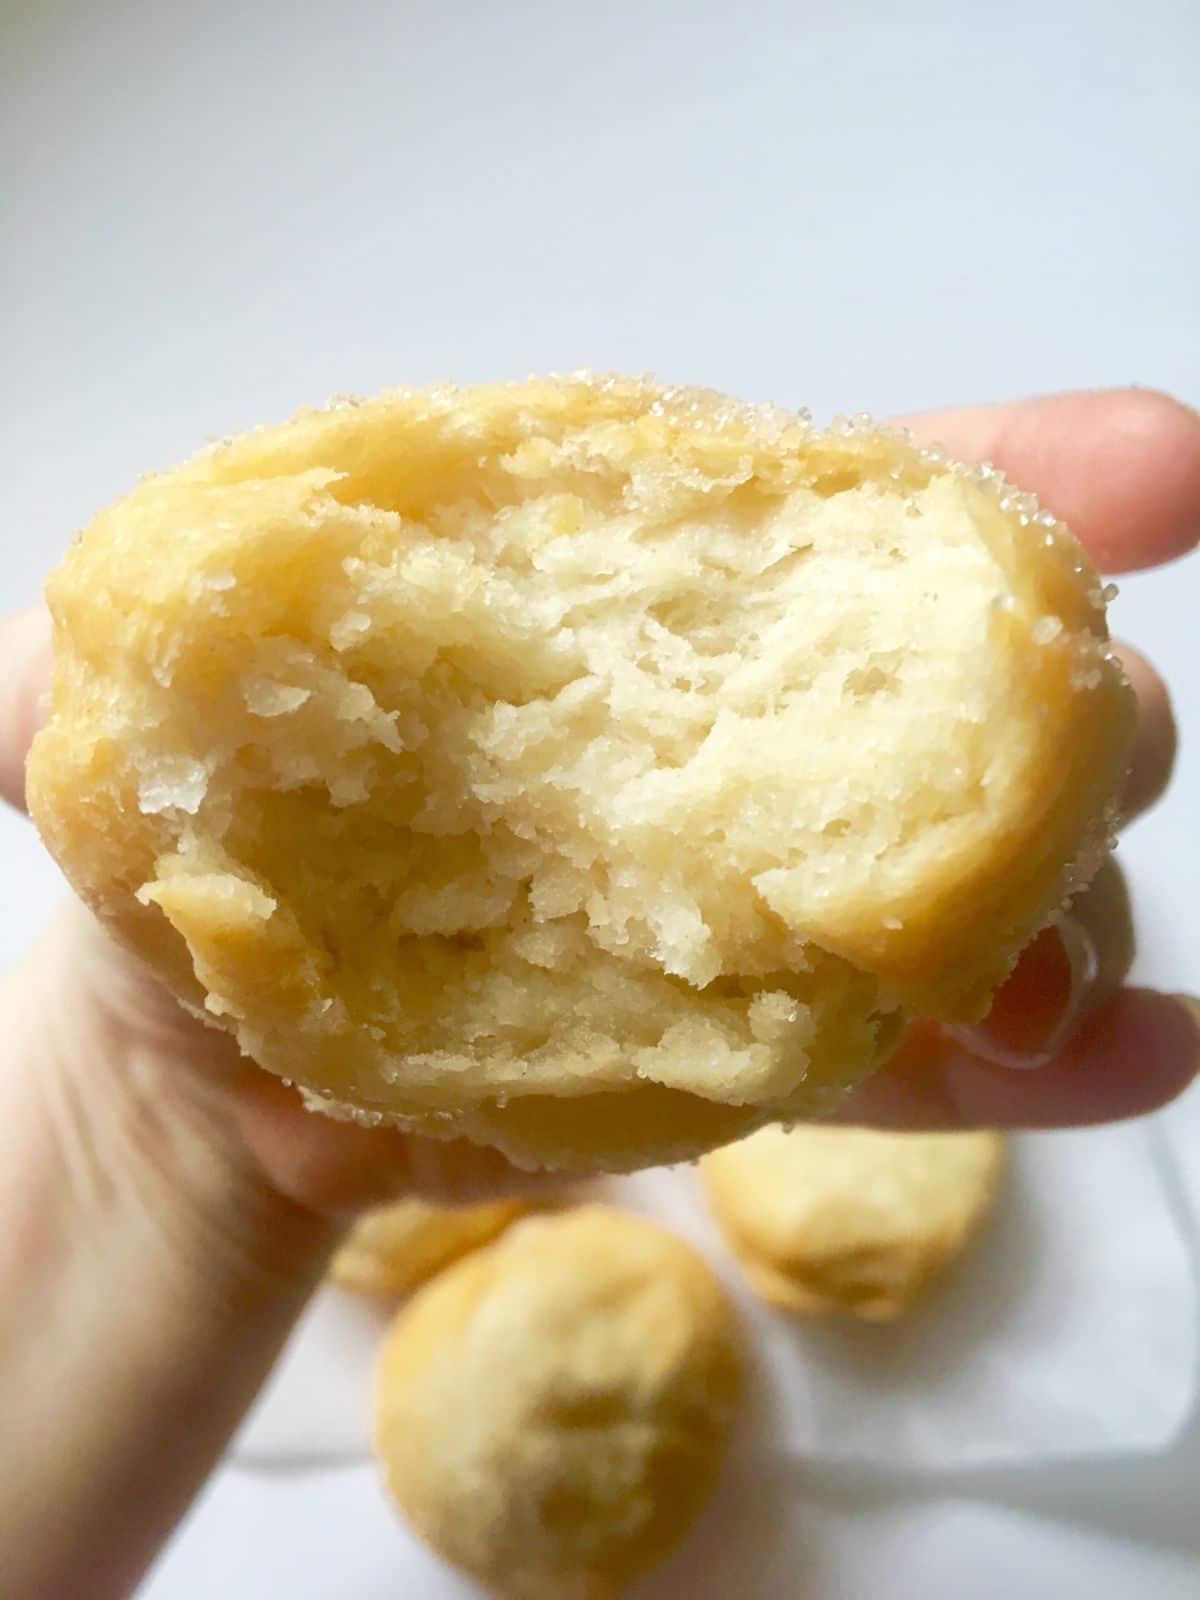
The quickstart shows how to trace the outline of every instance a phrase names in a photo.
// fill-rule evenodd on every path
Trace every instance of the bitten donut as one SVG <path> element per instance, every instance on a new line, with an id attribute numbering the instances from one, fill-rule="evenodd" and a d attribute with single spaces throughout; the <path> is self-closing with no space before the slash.
<path id="1" fill-rule="evenodd" d="M 519 1224 L 495 1244 L 455 1265 L 422 1289 L 399 1315 L 385 1341 L 376 1382 L 376 1445 L 387 1488 L 415 1530 L 438 1552 L 506 1600 L 606 1600 L 667 1555 L 697 1515 L 714 1485 L 738 1402 L 741 1361 L 732 1311 L 712 1272 L 688 1245 L 645 1219 L 595 1206 Z"/>
<path id="2" fill-rule="evenodd" d="M 977 1019 L 1021 948 L 1101 860 L 1132 730 L 1132 697 L 1108 646 L 1100 581 L 1066 528 L 986 468 L 966 468 L 866 423 L 815 431 L 805 418 L 647 381 L 586 376 L 466 389 L 401 390 L 333 406 L 208 448 L 186 466 L 146 479 L 86 528 L 48 584 L 56 653 L 51 715 L 30 757 L 28 796 L 42 835 L 83 899 L 201 1015 L 234 1034 L 243 1051 L 333 1113 L 497 1145 L 522 1164 L 611 1170 L 694 1156 L 770 1121 L 813 1113 L 887 1057 L 909 1016 Z"/>
<path id="3" fill-rule="evenodd" d="M 409 1200 L 391 1203 L 368 1211 L 354 1223 L 330 1262 L 328 1277 L 339 1287 L 357 1294 L 402 1297 L 469 1252 L 490 1243 L 529 1208 L 519 1200 L 502 1200 L 474 1206 L 450 1207 Z"/>
<path id="4" fill-rule="evenodd" d="M 756 1292 L 770 1303 L 801 1313 L 843 1312 L 870 1321 L 886 1321 L 901 1315 L 965 1248 L 990 1211 L 1000 1186 L 1005 1154 L 1004 1136 L 990 1131 L 928 1134 L 897 1134 L 847 1128 L 796 1127 L 789 1131 L 770 1127 L 701 1161 L 702 1179 L 720 1229 Z"/>

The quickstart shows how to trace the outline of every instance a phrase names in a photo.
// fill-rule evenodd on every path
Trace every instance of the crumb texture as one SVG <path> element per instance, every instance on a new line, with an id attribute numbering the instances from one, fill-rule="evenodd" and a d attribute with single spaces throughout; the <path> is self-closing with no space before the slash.
<path id="1" fill-rule="evenodd" d="M 710 1269 L 683 1241 L 644 1220 L 600 1207 L 584 1207 L 553 1219 L 522 1222 L 497 1244 L 459 1263 L 426 1287 L 401 1312 L 385 1342 L 376 1383 L 376 1447 L 388 1489 L 412 1525 L 441 1555 L 508 1600 L 607 1600 L 667 1555 L 693 1521 L 713 1488 L 738 1403 L 741 1361 L 732 1312 Z"/>
<path id="2" fill-rule="evenodd" d="M 965 469 L 861 422 L 818 433 L 803 418 L 643 381 L 582 377 L 460 390 L 395 391 L 231 439 L 140 486 L 93 521 L 49 583 L 57 656 L 52 716 L 31 757 L 31 805 L 49 846 L 97 913 L 256 1060 L 344 1114 L 494 1142 L 525 1163 L 615 1168 L 697 1153 L 776 1117 L 810 1112 L 887 1056 L 909 1014 L 975 1018 L 1023 945 L 1100 858 L 1131 731 L 1131 699 L 1108 650 L 1099 582 L 1067 530 L 985 469 Z"/>
<path id="3" fill-rule="evenodd" d="M 701 1161 L 702 1177 L 714 1215 L 755 1291 L 770 1303 L 803 1314 L 839 1312 L 870 1321 L 889 1321 L 904 1313 L 965 1249 L 991 1210 L 1000 1186 L 1007 1148 L 1003 1135 L 993 1132 L 899 1134 L 848 1128 L 797 1127 L 789 1131 L 770 1127 Z"/>

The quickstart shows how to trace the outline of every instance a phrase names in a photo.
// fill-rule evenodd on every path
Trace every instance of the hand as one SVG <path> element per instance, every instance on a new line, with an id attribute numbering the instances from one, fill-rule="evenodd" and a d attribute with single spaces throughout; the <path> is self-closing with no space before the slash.
<path id="1" fill-rule="evenodd" d="M 243 1061 L 227 1038 L 197 1025 L 80 910 L 63 915 L 10 994 L 9 1005 L 41 1008 L 44 1058 L 71 1077 L 87 1062 L 87 1083 L 72 1088 L 93 1107 L 112 1085 L 128 1085 L 120 1060 L 134 1052 L 151 1065 L 156 1113 L 194 1123 L 232 1166 L 306 1207 L 326 1214 L 405 1191 L 456 1200 L 523 1181 L 493 1152 L 333 1123 L 304 1112 L 293 1092 Z M 1177 1094 L 1200 1068 L 1200 1022 L 1180 999 L 1121 987 L 1134 954 L 1128 902 L 1111 865 L 1056 930 L 1045 933 L 1026 954 L 985 1027 L 971 1034 L 918 1027 L 891 1066 L 854 1095 L 844 1114 L 857 1121 L 904 1128 L 974 1124 L 1049 1127 L 1109 1120 L 1151 1110 Z M 1105 572 L 1156 565 L 1184 553 L 1200 539 L 1200 417 L 1152 391 L 1127 390 L 1054 396 L 1006 406 L 980 406 L 907 418 L 913 432 L 966 460 L 988 459 L 1066 520 Z M 0 635 L 0 661 L 8 664 L 0 697 L 0 792 L 21 803 L 23 763 L 50 672 L 48 622 L 41 607 L 11 621 Z M 1176 737 L 1167 690 L 1136 650 L 1120 651 L 1139 700 L 1138 736 L 1124 810 L 1127 820 L 1153 804 L 1169 781 Z"/>
<path id="2" fill-rule="evenodd" d="M 57 1081 L 60 1115 L 75 1115 L 92 1143 L 110 1138 L 111 1149 L 92 1148 L 88 1161 L 162 1161 L 156 1142 L 170 1146 L 191 1133 L 216 1153 L 241 1184 L 263 1188 L 321 1216 L 335 1218 L 400 1194 L 455 1204 L 536 1184 L 536 1179 L 511 1167 L 496 1151 L 468 1143 L 418 1139 L 393 1130 L 368 1130 L 305 1111 L 296 1092 L 242 1057 L 230 1036 L 190 1018 L 145 967 L 115 944 L 79 902 L 70 901 L 0 992 L 0 1026 L 35 1041 L 39 1076 Z M 23 808 L 23 766 L 50 680 L 49 618 L 40 605 L 0 626 L 0 795 Z M 61 1128 L 62 1143 L 72 1143 L 71 1129 Z M 136 1081 L 128 1066 L 134 1058 L 140 1063 Z"/>
<path id="3" fill-rule="evenodd" d="M 460 1200 L 523 1182 L 494 1152 L 339 1124 L 305 1112 L 291 1089 L 245 1062 L 230 1039 L 193 1021 L 75 905 L 64 911 L 0 991 L 0 1021 L 8 1055 L 0 1079 L 0 1291 L 7 1311 L 0 1339 L 0 1384 L 8 1433 L 26 1442 L 21 1472 L 0 1481 L 0 1587 L 52 1600 L 86 1591 L 95 1600 L 126 1594 L 222 1450 L 320 1274 L 341 1212 L 398 1192 Z M 1147 1112 L 1177 1094 L 1200 1069 L 1200 1024 L 1193 1002 L 1121 987 L 1133 951 L 1128 906 L 1110 869 L 1060 926 L 1030 947 L 984 1028 L 967 1035 L 918 1026 L 893 1063 L 853 1095 L 846 1117 L 893 1127 L 1061 1126 Z M 1150 391 L 1077 394 L 909 419 L 915 431 L 967 459 L 990 459 L 1064 518 L 1109 572 L 1151 565 L 1184 553 L 1200 539 L 1200 418 Z M 39 608 L 0 627 L 0 793 L 21 804 L 24 761 L 49 675 L 47 620 Z M 1145 661 L 1126 653 L 1141 712 L 1127 813 L 1149 806 L 1169 779 L 1175 739 L 1166 690 Z M 1013 1070 L 1013 1058 L 1045 1059 L 1035 1072 Z"/>

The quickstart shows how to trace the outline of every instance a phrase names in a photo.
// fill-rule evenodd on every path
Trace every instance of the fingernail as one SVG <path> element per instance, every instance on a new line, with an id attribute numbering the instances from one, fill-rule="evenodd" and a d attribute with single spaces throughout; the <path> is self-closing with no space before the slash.
<path id="1" fill-rule="evenodd" d="M 1084 1013 L 1099 977 L 1099 961 L 1093 941 L 1084 926 L 1069 914 L 1063 914 L 1039 934 L 1021 956 L 1012 975 L 995 995 L 990 1013 L 979 1024 L 947 1030 L 977 1056 L 1001 1066 L 1017 1069 L 1042 1067 L 1054 1057 Z"/>

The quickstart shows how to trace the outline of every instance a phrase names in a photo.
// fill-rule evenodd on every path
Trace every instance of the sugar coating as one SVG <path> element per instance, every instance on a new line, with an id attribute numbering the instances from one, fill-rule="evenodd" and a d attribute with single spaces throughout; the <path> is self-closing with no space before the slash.
<path id="1" fill-rule="evenodd" d="M 709 1267 L 692 1249 L 651 1222 L 590 1205 L 554 1219 L 520 1223 L 495 1244 L 450 1268 L 417 1294 L 386 1336 L 377 1376 L 375 1443 L 387 1488 L 416 1531 L 437 1551 L 507 1600 L 609 1600 L 667 1555 L 696 1517 L 713 1487 L 738 1405 L 741 1364 L 734 1313 Z"/>
<path id="2" fill-rule="evenodd" d="M 820 433 L 803 417 L 638 379 L 584 375 L 470 389 L 396 390 L 213 445 L 183 467 L 149 478 L 95 519 L 49 583 L 57 655 L 52 715 L 30 759 L 30 805 L 52 851 L 97 914 L 247 1053 L 335 1114 L 492 1142 L 523 1163 L 612 1170 L 693 1155 L 773 1119 L 811 1113 L 886 1057 L 910 1015 L 976 1018 L 1022 945 L 1092 872 L 1106 844 L 1131 732 L 1132 699 L 1108 647 L 1099 579 L 1066 529 L 987 467 L 965 468 L 855 417 Z"/>

